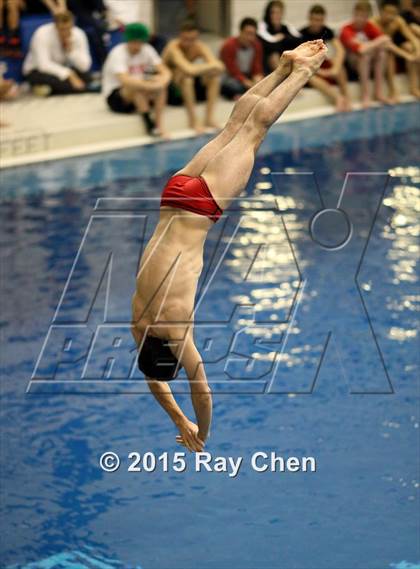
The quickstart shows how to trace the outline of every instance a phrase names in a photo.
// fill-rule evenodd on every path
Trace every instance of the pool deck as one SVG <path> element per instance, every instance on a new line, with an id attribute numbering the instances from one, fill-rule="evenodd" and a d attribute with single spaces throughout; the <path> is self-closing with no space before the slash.
<path id="1" fill-rule="evenodd" d="M 115 114 L 108 110 L 101 96 L 96 93 L 72 96 L 59 96 L 42 99 L 27 95 L 17 101 L 2 103 L 1 120 L 9 125 L 0 129 L 0 167 L 4 168 L 62 158 L 149 144 L 155 140 L 145 134 L 143 125 L 138 116 L 132 115 L 127 116 Z M 321 94 L 312 89 L 304 89 L 287 110 L 281 120 L 290 121 L 325 115 L 334 113 L 334 109 Z M 191 137 L 195 134 L 188 128 L 185 110 L 181 107 L 167 107 L 165 115 L 165 125 L 172 139 Z M 220 124 L 225 124 L 234 104 L 221 98 L 217 107 L 217 119 Z M 399 77 L 401 101 L 408 102 L 414 100 L 408 94 L 405 78 Z M 353 102 L 358 100 L 358 84 L 351 83 L 350 88 Z M 356 110 L 361 107 L 356 103 L 353 108 Z M 199 113 L 203 112 L 202 105 L 199 105 Z"/>

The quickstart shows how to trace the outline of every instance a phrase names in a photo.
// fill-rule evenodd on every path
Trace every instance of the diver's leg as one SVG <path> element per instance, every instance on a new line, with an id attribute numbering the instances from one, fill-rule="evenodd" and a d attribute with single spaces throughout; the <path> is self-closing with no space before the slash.
<path id="1" fill-rule="evenodd" d="M 222 131 L 199 151 L 186 166 L 176 173 L 189 176 L 199 176 L 203 171 L 210 160 L 224 147 L 229 143 L 245 122 L 253 109 L 260 99 L 267 96 L 270 93 L 290 74 L 292 67 L 291 60 L 285 55 L 281 60 L 279 65 L 276 70 L 256 84 L 243 95 L 240 98 L 236 103 L 226 124 Z"/>
<path id="2" fill-rule="evenodd" d="M 317 72 L 325 58 L 327 50 L 322 41 L 305 57 L 297 57 L 294 61 L 294 69 L 287 79 L 280 84 L 266 97 L 260 98 L 245 122 L 230 142 L 211 159 L 202 173 L 214 198 L 222 209 L 226 208 L 234 197 L 240 194 L 247 183 L 253 167 L 256 152 L 271 125 L 275 123 L 297 94 L 304 86 L 313 74 Z"/>

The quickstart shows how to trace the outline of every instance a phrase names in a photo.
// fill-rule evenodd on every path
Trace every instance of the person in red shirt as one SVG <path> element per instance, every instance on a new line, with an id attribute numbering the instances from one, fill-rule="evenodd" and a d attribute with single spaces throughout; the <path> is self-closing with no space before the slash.
<path id="1" fill-rule="evenodd" d="M 257 37 L 257 22 L 252 18 L 244 18 L 240 24 L 240 32 L 238 36 L 229 38 L 223 43 L 220 53 L 220 58 L 223 62 L 226 68 L 226 72 L 222 80 L 222 85 L 221 90 L 223 95 L 230 99 L 236 99 L 263 78 L 263 55 L 262 46 Z"/>
<path id="2" fill-rule="evenodd" d="M 377 26 L 369 21 L 371 14 L 371 7 L 369 2 L 363 1 L 355 3 L 353 21 L 342 28 L 340 36 L 341 41 L 347 50 L 349 64 L 358 71 L 361 88 L 362 104 L 363 108 L 368 108 L 371 104 L 371 100 L 369 86 L 369 81 L 372 68 L 374 73 L 374 96 L 377 101 L 384 103 L 391 103 L 383 94 L 384 74 L 387 53 L 386 49 L 390 42 L 390 38 L 381 32 Z"/>

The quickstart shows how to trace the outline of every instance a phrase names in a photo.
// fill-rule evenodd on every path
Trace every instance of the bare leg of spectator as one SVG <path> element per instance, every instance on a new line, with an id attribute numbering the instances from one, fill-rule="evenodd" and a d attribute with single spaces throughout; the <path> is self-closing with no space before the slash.
<path id="1" fill-rule="evenodd" d="M 163 109 L 166 104 L 166 89 L 162 89 L 155 94 L 147 93 L 134 89 L 123 87 L 120 91 L 121 97 L 128 103 L 132 103 L 143 119 L 146 127 L 147 133 L 153 135 L 166 136 L 166 134 L 163 130 L 162 125 L 162 117 Z M 155 120 L 153 121 L 150 116 L 150 99 L 153 98 L 155 115 Z"/>
<path id="2" fill-rule="evenodd" d="M 120 90 L 121 95 L 126 102 L 134 104 L 136 108 L 139 113 L 147 113 L 150 109 L 148 100 L 145 94 L 139 91 L 125 87 Z"/>
<path id="3" fill-rule="evenodd" d="M 406 61 L 407 68 L 407 72 L 409 81 L 409 85 L 410 93 L 417 98 L 420 98 L 419 78 L 420 72 L 420 64 L 417 62 L 410 62 Z"/>
<path id="4" fill-rule="evenodd" d="M 386 78 L 390 100 L 394 104 L 399 103 L 399 95 L 395 80 L 396 70 L 396 59 L 394 54 L 388 53 L 387 61 L 386 66 Z"/>
<path id="5" fill-rule="evenodd" d="M 154 99 L 155 120 L 157 132 L 155 133 L 163 137 L 167 137 L 168 133 L 164 130 L 163 125 L 163 112 L 166 105 L 167 99 L 167 89 L 161 89 L 156 95 Z"/>
<path id="6" fill-rule="evenodd" d="M 122 98 L 128 103 L 132 103 L 135 107 L 135 108 L 142 117 L 146 130 L 148 134 L 152 134 L 155 127 L 155 123 L 153 121 L 150 116 L 150 110 L 149 97 L 143 92 L 133 89 L 127 87 L 123 87 L 120 91 Z"/>
<path id="7" fill-rule="evenodd" d="M 185 74 L 177 70 L 174 75 L 174 81 L 179 87 L 182 95 L 183 101 L 187 114 L 189 127 L 198 133 L 202 133 L 204 130 L 197 119 L 196 110 L 196 102 L 194 82 L 194 77 L 185 75 Z"/>
<path id="8" fill-rule="evenodd" d="M 10 31 L 16 31 L 19 26 L 20 17 L 19 8 L 19 4 L 18 0 L 8 0 L 7 3 L 8 26 Z"/>
<path id="9" fill-rule="evenodd" d="M 323 94 L 334 104 L 338 112 L 343 112 L 345 109 L 345 102 L 343 96 L 327 81 L 323 78 L 319 76 L 313 76 L 309 82 L 310 85 L 321 92 Z"/>
<path id="10" fill-rule="evenodd" d="M 0 0 L 0 47 L 4 47 L 6 43 L 7 36 L 5 26 L 7 26 L 7 28 L 12 37 L 16 36 L 18 31 L 20 20 L 20 15 L 19 4 L 18 0 Z"/>
<path id="11" fill-rule="evenodd" d="M 386 97 L 383 92 L 384 76 L 385 64 L 386 66 L 387 51 L 384 49 L 379 49 L 375 51 L 374 58 L 374 91 L 375 99 L 381 103 L 390 104 L 390 99 Z"/>
<path id="12" fill-rule="evenodd" d="M 363 108 L 367 108 L 371 106 L 371 100 L 369 84 L 371 64 L 372 59 L 371 53 L 366 53 L 357 56 L 359 78 L 361 89 L 361 100 Z"/>
<path id="13" fill-rule="evenodd" d="M 220 74 L 216 75 L 212 75 L 204 78 L 206 87 L 206 105 L 205 126 L 213 128 L 220 128 L 221 125 L 217 124 L 214 118 L 214 113 L 216 102 L 219 96 L 220 90 Z"/>
<path id="14" fill-rule="evenodd" d="M 420 98 L 419 78 L 420 72 L 420 65 L 418 61 L 416 62 L 406 61 L 406 66 L 410 93 L 417 98 Z M 413 46 L 410 42 L 406 42 L 400 46 L 401 48 L 408 52 L 413 53 Z"/>
<path id="15" fill-rule="evenodd" d="M 336 77 L 336 80 L 341 94 L 344 100 L 344 111 L 348 111 L 352 110 L 352 106 L 350 97 L 348 89 L 348 78 L 347 73 L 344 67 L 342 67 Z"/>
<path id="16" fill-rule="evenodd" d="M 19 34 L 20 14 L 20 5 L 18 0 L 7 0 L 6 7 L 7 5 L 7 23 L 9 31 L 8 45 L 14 50 L 20 51 L 20 38 Z"/>

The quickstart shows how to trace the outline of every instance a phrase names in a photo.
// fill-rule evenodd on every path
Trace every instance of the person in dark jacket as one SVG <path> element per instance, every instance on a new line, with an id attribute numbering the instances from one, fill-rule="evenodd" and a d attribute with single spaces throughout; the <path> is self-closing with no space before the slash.
<path id="1" fill-rule="evenodd" d="M 229 99 L 236 99 L 263 78 L 263 61 L 262 48 L 261 44 L 257 38 L 257 22 L 251 18 L 244 18 L 240 24 L 240 32 L 238 36 L 229 38 L 224 42 L 220 52 L 220 58 L 224 64 L 226 69 L 226 73 L 222 79 L 222 94 Z"/>
<path id="2" fill-rule="evenodd" d="M 106 9 L 103 0 L 67 0 L 67 7 L 75 16 L 77 25 L 85 31 L 89 39 L 94 54 L 100 65 L 102 66 L 107 56 L 107 32 Z"/>
<path id="3" fill-rule="evenodd" d="M 291 50 L 297 47 L 301 41 L 299 38 L 299 33 L 294 27 L 283 24 L 283 19 L 285 7 L 283 2 L 278 0 L 272 0 L 266 6 L 263 20 L 258 24 L 258 36 L 261 41 L 263 46 L 264 64 L 265 73 L 268 73 L 275 69 L 279 63 L 280 57 L 284 51 Z"/>

